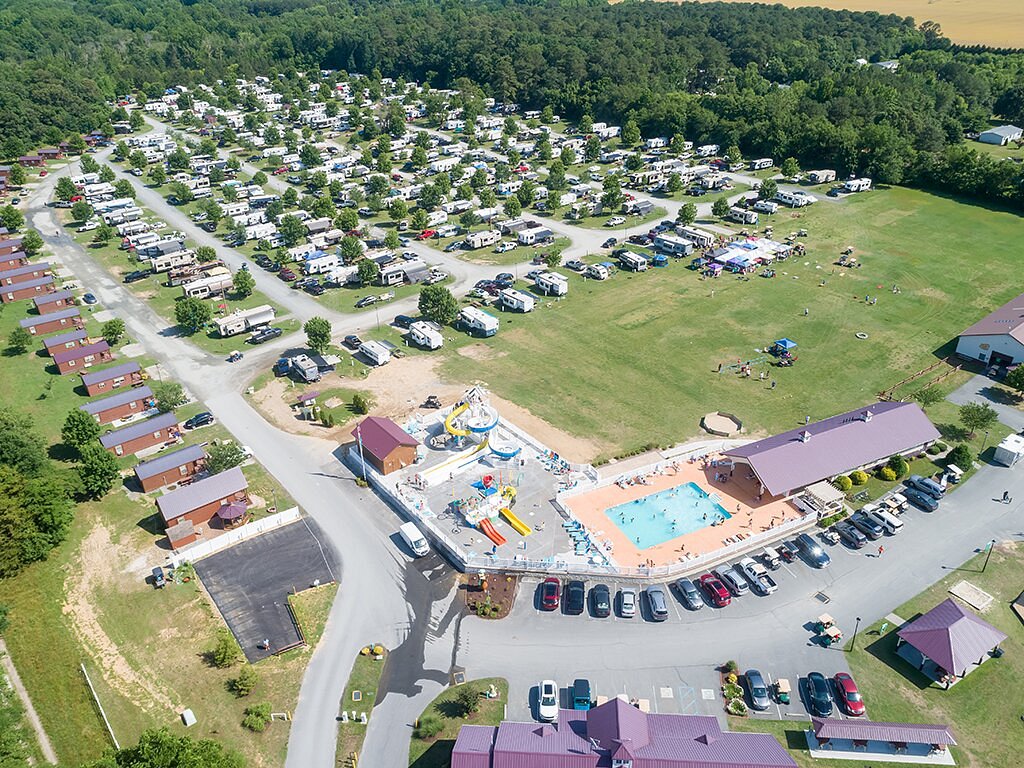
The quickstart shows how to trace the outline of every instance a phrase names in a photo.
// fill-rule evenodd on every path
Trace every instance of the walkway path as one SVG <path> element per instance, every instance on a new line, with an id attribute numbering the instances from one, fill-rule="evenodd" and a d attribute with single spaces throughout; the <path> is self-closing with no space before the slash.
<path id="1" fill-rule="evenodd" d="M 30 699 L 27 691 L 7 650 L 5 642 L 0 637 L 0 662 L 11 685 L 21 702 L 25 712 L 25 716 L 35 733 L 43 757 L 48 763 L 56 765 L 58 761 L 56 754 Z"/>

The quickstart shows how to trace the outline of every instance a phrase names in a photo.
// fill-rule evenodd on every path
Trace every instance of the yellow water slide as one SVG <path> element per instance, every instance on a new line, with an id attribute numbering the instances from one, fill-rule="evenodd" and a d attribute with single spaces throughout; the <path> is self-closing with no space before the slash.
<path id="1" fill-rule="evenodd" d="M 454 421 L 471 406 L 465 402 L 458 406 L 446 417 L 444 425 L 447 432 L 452 435 L 458 437 L 466 437 L 473 433 L 468 429 L 459 429 L 454 426 Z"/>
<path id="2" fill-rule="evenodd" d="M 516 532 L 523 536 L 528 536 L 531 532 L 531 528 L 515 515 L 508 507 L 500 509 L 500 513 Z"/>

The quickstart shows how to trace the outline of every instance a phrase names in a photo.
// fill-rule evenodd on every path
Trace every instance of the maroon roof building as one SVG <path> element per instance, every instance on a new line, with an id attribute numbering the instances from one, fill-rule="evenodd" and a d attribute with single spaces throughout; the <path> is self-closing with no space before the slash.
<path id="1" fill-rule="evenodd" d="M 92 416 L 100 424 L 107 424 L 131 416 L 146 412 L 154 401 L 154 396 L 148 385 L 128 390 L 79 406 L 79 409 Z"/>
<path id="2" fill-rule="evenodd" d="M 2 256 L 22 251 L 22 237 L 9 238 L 5 237 L 0 240 L 0 256 Z"/>
<path id="3" fill-rule="evenodd" d="M 380 473 L 385 475 L 411 465 L 416 461 L 419 442 L 394 422 L 389 419 L 378 417 L 366 417 L 351 433 L 356 439 L 356 452 Z"/>
<path id="4" fill-rule="evenodd" d="M 762 491 L 778 497 L 790 497 L 814 483 L 859 469 L 872 467 L 897 454 L 904 455 L 919 452 L 941 436 L 917 403 L 881 402 L 722 452 L 738 464 L 748 465 L 760 483 Z"/>
<path id="5" fill-rule="evenodd" d="M 88 332 L 83 329 L 72 330 L 47 338 L 43 340 L 43 347 L 51 357 L 55 354 L 63 350 L 69 350 L 77 347 L 89 345 L 91 343 L 89 339 Z"/>
<path id="6" fill-rule="evenodd" d="M 0 273 L 0 285 L 5 287 L 23 283 L 50 275 L 50 265 L 46 262 L 41 262 L 36 264 L 23 264 L 10 268 L 3 269 Z"/>
<path id="7" fill-rule="evenodd" d="M 63 290 L 36 297 L 33 303 L 38 313 L 42 315 L 61 311 L 75 304 L 74 297 L 71 291 Z"/>
<path id="8" fill-rule="evenodd" d="M 204 469 L 206 457 L 203 447 L 199 445 L 183 447 L 163 454 L 155 458 L 139 463 L 135 468 L 135 475 L 144 492 L 151 492 L 168 485 L 187 481 Z"/>
<path id="9" fill-rule="evenodd" d="M 38 298 L 55 295 L 56 288 L 54 278 L 49 276 L 35 278 L 12 285 L 5 285 L 0 288 L 0 302 L 7 303 L 30 299 L 37 299 L 36 305 L 39 309 Z"/>
<path id="10" fill-rule="evenodd" d="M 714 716 L 645 713 L 617 697 L 588 711 L 560 709 L 556 723 L 544 724 L 505 721 L 498 726 L 462 726 L 452 752 L 451 768 L 795 768 L 796 764 L 780 743 L 768 734 L 723 732 Z"/>
<path id="11" fill-rule="evenodd" d="M 236 467 L 194 482 L 184 487 L 176 489 L 156 499 L 156 503 L 163 520 L 172 548 L 179 548 L 195 540 L 201 533 L 201 526 L 212 524 L 223 506 L 232 508 L 224 511 L 231 520 L 237 520 L 234 512 L 239 504 L 248 505 L 247 482 L 241 469 Z"/>
<path id="12" fill-rule="evenodd" d="M 117 456 L 122 456 L 136 453 L 157 445 L 166 444 L 179 438 L 180 428 L 175 414 L 171 411 L 101 435 L 99 439 L 102 446 Z"/>
<path id="13" fill-rule="evenodd" d="M 135 362 L 127 362 L 98 371 L 82 374 L 82 381 L 87 393 L 91 397 L 106 393 L 112 390 L 125 386 L 133 387 L 143 383 L 143 378 L 140 366 Z"/>
<path id="14" fill-rule="evenodd" d="M 13 250 L 0 255 L 0 270 L 10 270 L 24 265 L 28 263 L 28 257 L 23 251 Z"/>

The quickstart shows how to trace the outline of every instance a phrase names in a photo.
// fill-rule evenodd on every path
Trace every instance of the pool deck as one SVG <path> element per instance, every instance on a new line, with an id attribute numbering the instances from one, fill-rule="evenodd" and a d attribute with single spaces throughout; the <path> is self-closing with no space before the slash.
<path id="1" fill-rule="evenodd" d="M 661 473 L 653 471 L 646 474 L 636 471 L 626 473 L 628 477 L 644 477 L 644 481 L 621 487 L 615 483 L 566 498 L 564 502 L 579 521 L 590 530 L 596 539 L 611 542 L 614 561 L 623 566 L 666 565 L 716 551 L 735 540 L 776 527 L 786 521 L 800 518 L 798 510 L 787 501 L 767 496 L 757 500 L 758 486 L 746 467 L 738 467 L 725 482 L 716 482 L 716 475 L 731 470 L 685 462 L 674 464 L 663 462 Z M 693 482 L 710 494 L 719 498 L 719 503 L 733 517 L 716 526 L 709 526 L 642 550 L 604 513 L 612 507 L 685 484 Z M 602 468 L 602 472 L 615 477 L 614 466 Z"/>

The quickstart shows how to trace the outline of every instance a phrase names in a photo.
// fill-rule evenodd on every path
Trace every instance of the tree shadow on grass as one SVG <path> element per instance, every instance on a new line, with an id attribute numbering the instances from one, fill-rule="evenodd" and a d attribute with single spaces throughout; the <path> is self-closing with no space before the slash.
<path id="1" fill-rule="evenodd" d="M 936 427 L 944 440 L 952 442 L 966 442 L 969 438 L 969 434 L 968 430 L 960 425 L 954 424 L 935 424 Z"/>
<path id="2" fill-rule="evenodd" d="M 435 705 L 435 708 L 439 714 L 448 719 L 459 719 L 465 716 L 464 709 L 458 701 L 445 699 L 447 700 L 438 701 Z"/>
<path id="3" fill-rule="evenodd" d="M 78 450 L 72 446 L 61 443 L 56 443 L 48 447 L 47 452 L 50 459 L 61 462 L 70 462 L 75 461 L 78 457 Z"/>
<path id="4" fill-rule="evenodd" d="M 429 749 L 425 752 L 410 765 L 410 768 L 447 768 L 450 764 L 452 751 L 454 747 L 455 741 L 450 739 L 440 739 L 431 745 Z"/>
<path id="5" fill-rule="evenodd" d="M 913 686 L 920 690 L 926 689 L 932 686 L 934 681 L 916 669 L 909 663 L 897 655 L 896 649 L 898 637 L 896 631 L 892 630 L 866 646 L 866 650 L 876 659 L 897 673 Z M 909 620 L 916 620 L 921 614 L 917 614 Z"/>
<path id="6" fill-rule="evenodd" d="M 786 749 L 793 751 L 808 751 L 806 735 L 803 730 L 785 730 Z"/>
<path id="7" fill-rule="evenodd" d="M 163 524 L 159 514 L 153 514 L 140 519 L 136 524 L 138 527 L 155 536 L 161 536 L 165 533 Z"/>

